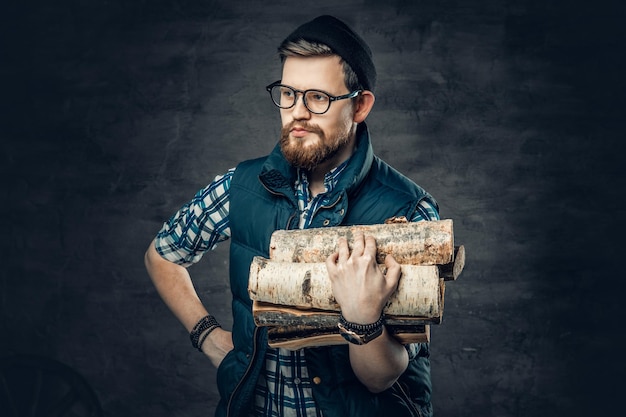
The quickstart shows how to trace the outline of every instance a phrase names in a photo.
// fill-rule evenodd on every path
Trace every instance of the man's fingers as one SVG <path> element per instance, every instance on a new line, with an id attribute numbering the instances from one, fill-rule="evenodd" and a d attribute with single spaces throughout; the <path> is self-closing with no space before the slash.
<path id="1" fill-rule="evenodd" d="M 355 257 L 361 256 L 364 252 L 365 247 L 365 243 L 364 236 L 362 232 L 355 232 L 353 236 L 353 246 L 352 250 L 353 256 L 357 256 Z"/>
<path id="2" fill-rule="evenodd" d="M 347 240 L 344 238 L 339 238 L 338 243 L 338 252 L 337 250 L 338 256 L 336 262 L 346 262 L 350 255 L 350 251 L 349 249 Z"/>
<path id="3" fill-rule="evenodd" d="M 384 262 L 387 269 L 385 276 L 387 283 L 393 286 L 393 287 L 397 286 L 401 273 L 401 266 L 390 253 L 385 258 Z"/>
<path id="4" fill-rule="evenodd" d="M 337 263 L 339 255 L 337 251 L 326 258 L 326 263 L 327 269 L 329 272 L 333 271 L 337 267 Z"/>
<path id="5" fill-rule="evenodd" d="M 369 236 L 365 237 L 365 245 L 363 253 L 369 255 L 371 258 L 376 259 L 376 251 L 377 253 L 376 241 L 374 237 L 372 236 Z"/>

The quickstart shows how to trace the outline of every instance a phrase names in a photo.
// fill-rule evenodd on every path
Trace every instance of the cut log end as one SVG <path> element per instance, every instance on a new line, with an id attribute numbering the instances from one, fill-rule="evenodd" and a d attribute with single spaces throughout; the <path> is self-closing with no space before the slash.
<path id="1" fill-rule="evenodd" d="M 447 281 L 456 280 L 461 274 L 464 268 L 465 264 L 466 255 L 465 254 L 465 247 L 462 245 L 455 247 L 454 252 L 454 259 L 452 262 L 445 264 L 439 266 L 440 276 Z"/>

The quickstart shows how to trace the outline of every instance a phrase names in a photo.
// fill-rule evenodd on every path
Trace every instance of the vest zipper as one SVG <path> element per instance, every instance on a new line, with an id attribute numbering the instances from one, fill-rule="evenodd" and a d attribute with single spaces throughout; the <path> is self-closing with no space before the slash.
<path id="1" fill-rule="evenodd" d="M 247 368 L 242 377 L 236 386 L 228 401 L 226 413 L 227 417 L 231 416 L 231 409 L 233 402 L 238 390 L 239 390 L 247 378 L 253 366 L 255 359 L 257 355 L 257 341 L 258 337 L 259 327 L 255 327 L 253 338 L 253 348 L 250 360 Z"/>

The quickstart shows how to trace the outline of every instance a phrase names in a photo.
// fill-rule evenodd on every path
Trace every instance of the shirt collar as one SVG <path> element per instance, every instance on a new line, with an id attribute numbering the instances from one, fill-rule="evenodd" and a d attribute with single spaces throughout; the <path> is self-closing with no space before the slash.
<path id="1" fill-rule="evenodd" d="M 325 190 L 323 194 L 332 192 L 339 180 L 341 175 L 345 170 L 349 163 L 350 159 L 349 157 L 347 160 L 342 163 L 325 174 L 324 179 L 324 186 Z M 308 177 L 307 172 L 303 169 L 298 168 L 297 173 L 296 188 L 300 185 L 305 185 L 308 193 Z"/>

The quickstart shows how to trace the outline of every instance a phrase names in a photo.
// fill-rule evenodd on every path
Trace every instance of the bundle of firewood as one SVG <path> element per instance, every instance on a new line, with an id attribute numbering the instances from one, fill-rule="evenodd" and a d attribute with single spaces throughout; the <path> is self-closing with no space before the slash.
<path id="1" fill-rule="evenodd" d="M 337 240 L 345 236 L 351 249 L 353 234 L 358 231 L 375 237 L 377 246 L 377 262 L 384 273 L 384 257 L 391 253 L 400 265 L 402 273 L 397 289 L 389 300 L 384 310 L 387 330 L 403 343 L 424 342 L 430 341 L 429 325 L 441 323 L 444 301 L 445 281 L 457 279 L 463 269 L 465 261 L 464 246 L 454 246 L 453 224 L 451 219 L 415 223 L 393 218 L 384 224 L 364 226 L 345 226 L 297 230 L 279 230 L 273 233 L 270 243 L 270 259 L 255 256 L 250 269 L 248 291 L 253 303 L 253 316 L 257 326 L 268 326 L 269 346 L 296 349 L 304 347 L 347 343 L 339 334 L 337 326 L 340 309 L 333 295 L 325 264 L 326 258 L 337 250 Z"/>

